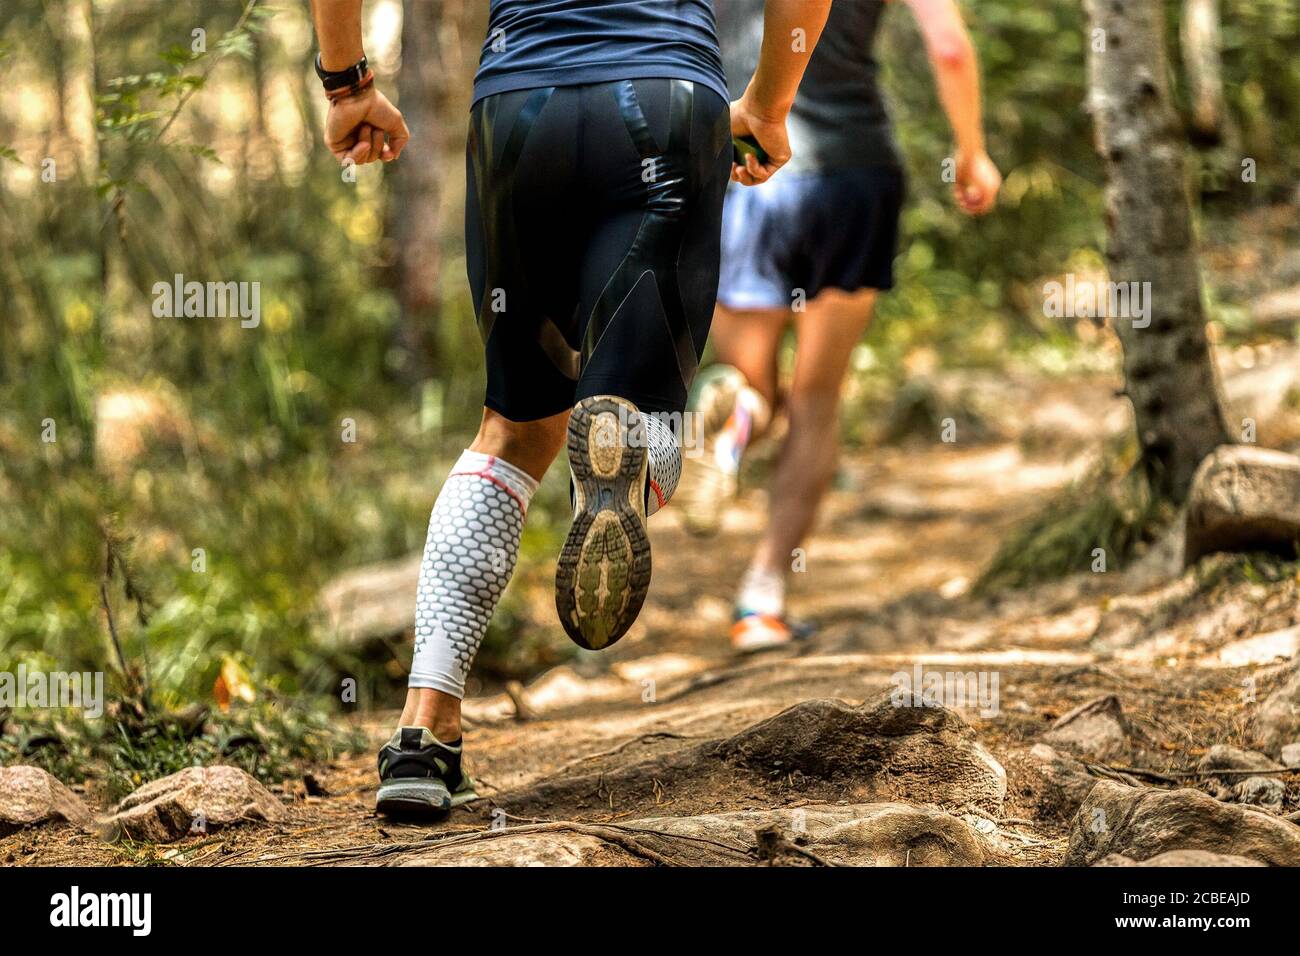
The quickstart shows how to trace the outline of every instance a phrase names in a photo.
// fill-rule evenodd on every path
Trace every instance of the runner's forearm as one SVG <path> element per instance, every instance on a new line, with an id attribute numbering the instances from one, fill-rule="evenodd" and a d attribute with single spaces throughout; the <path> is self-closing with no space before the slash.
<path id="1" fill-rule="evenodd" d="M 328 71 L 342 71 L 358 62 L 364 54 L 362 31 L 362 12 L 363 0 L 311 0 L 312 13 L 319 45 L 322 67 Z"/>
<path id="2" fill-rule="evenodd" d="M 755 108 L 772 116 L 782 117 L 789 111 L 809 60 L 824 27 L 832 0 L 767 0 L 765 8 L 764 33 L 759 63 L 750 85 L 750 99 Z"/>
<path id="3" fill-rule="evenodd" d="M 907 0 L 918 21 L 935 78 L 940 101 L 951 126 L 958 152 L 970 154 L 981 152 L 985 149 L 978 64 L 972 43 L 954 0 Z"/>

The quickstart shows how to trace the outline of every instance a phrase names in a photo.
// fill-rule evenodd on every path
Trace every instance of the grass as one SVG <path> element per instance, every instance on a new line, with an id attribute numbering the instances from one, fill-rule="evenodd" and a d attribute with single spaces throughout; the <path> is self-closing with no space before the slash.
<path id="1" fill-rule="evenodd" d="M 1123 568 L 1174 519 L 1175 507 L 1154 497 L 1141 470 L 1133 466 L 1137 447 L 1129 435 L 1120 446 L 1106 449 L 1094 470 L 1047 503 L 1038 513 L 1010 533 L 974 586 L 974 594 L 987 595 L 1006 588 L 1020 588 L 1094 569 L 1098 548 L 1103 552 L 1106 571 Z"/>
<path id="2" fill-rule="evenodd" d="M 70 712 L 46 712 L 19 725 L 7 720 L 0 738 L 0 764 L 23 763 L 38 766 L 68 784 L 86 783 L 102 791 L 107 800 L 115 801 L 148 782 L 190 767 L 223 764 L 239 766 L 264 783 L 276 783 L 343 755 L 368 751 L 370 743 L 362 732 L 312 701 L 270 698 L 250 706 L 231 707 L 230 712 L 185 719 L 165 713 L 137 721 L 126 716 L 120 700 L 109 706 L 110 715 L 92 722 Z"/>

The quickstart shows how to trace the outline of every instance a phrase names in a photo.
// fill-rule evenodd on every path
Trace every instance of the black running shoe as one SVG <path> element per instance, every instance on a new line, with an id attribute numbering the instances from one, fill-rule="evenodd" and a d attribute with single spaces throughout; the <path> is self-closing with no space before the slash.
<path id="1" fill-rule="evenodd" d="M 635 404 L 615 396 L 595 396 L 580 401 L 572 411 L 568 427 L 568 449 L 574 499 L 574 520 L 556 567 L 556 608 L 567 634 L 579 645 L 590 650 L 606 648 L 621 638 L 635 620 L 645 600 L 651 577 L 651 553 L 646 527 L 646 498 L 648 486 L 648 455 L 645 428 Z"/>
<path id="2" fill-rule="evenodd" d="M 380 783 L 376 805 L 377 812 L 388 816 L 425 817 L 435 818 L 444 815 L 452 808 L 477 797 L 472 780 L 461 767 L 462 747 L 458 740 L 453 746 L 439 742 L 426 727 L 401 727 L 378 753 Z"/>

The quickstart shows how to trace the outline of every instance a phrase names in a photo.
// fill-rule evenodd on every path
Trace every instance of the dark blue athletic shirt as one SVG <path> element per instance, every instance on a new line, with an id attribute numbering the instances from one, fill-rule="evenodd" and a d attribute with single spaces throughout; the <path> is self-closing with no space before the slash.
<path id="1" fill-rule="evenodd" d="M 565 86 L 628 79 L 658 78 L 681 79 L 702 84 L 728 99 L 727 86 L 719 48 L 712 0 L 491 0 L 489 26 L 475 80 L 474 101 L 501 92 L 547 86 Z"/>

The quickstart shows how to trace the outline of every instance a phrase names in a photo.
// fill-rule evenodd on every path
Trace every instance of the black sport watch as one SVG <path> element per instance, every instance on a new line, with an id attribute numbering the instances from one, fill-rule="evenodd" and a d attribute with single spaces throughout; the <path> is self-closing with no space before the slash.
<path id="1" fill-rule="evenodd" d="M 327 71 L 323 68 L 319 52 L 315 60 L 315 71 L 322 82 L 326 92 L 330 92 L 347 87 L 358 86 L 365 78 L 369 70 L 367 57 L 363 55 L 359 62 L 342 71 Z"/>

